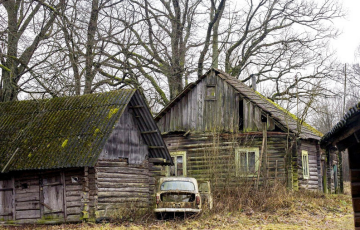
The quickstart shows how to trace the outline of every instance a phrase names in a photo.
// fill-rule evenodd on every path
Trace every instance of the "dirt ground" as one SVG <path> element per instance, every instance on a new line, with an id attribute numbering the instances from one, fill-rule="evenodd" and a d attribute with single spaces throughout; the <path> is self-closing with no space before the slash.
<path id="1" fill-rule="evenodd" d="M 175 219 L 161 220 L 157 220 L 154 215 L 140 216 L 136 218 L 125 221 L 116 220 L 112 223 L 101 224 L 89 223 L 68 224 L 54 225 L 29 225 L 7 226 L 0 226 L 0 229 L 19 230 L 26 230 L 35 229 L 42 230 L 46 229 L 51 230 L 80 229 L 78 230 L 115 230 L 130 229 L 134 230 L 151 229 L 160 229 L 164 230 L 171 229 L 178 230 L 209 229 L 213 230 L 220 229 L 259 229 L 263 230 L 278 229 L 340 229 L 349 230 L 354 229 L 353 210 L 349 183 L 345 183 L 344 190 L 344 194 L 328 194 L 300 191 L 297 192 L 276 190 L 274 194 L 268 197 L 265 202 L 261 202 L 262 206 L 244 206 L 239 202 L 229 200 L 217 203 L 211 212 L 207 211 L 200 215 L 184 219 L 179 218 Z"/>
<path id="2" fill-rule="evenodd" d="M 100 230 L 131 229 L 135 230 L 146 229 L 177 229 L 181 230 L 200 229 L 295 229 L 354 229 L 353 221 L 352 206 L 350 195 L 325 195 L 320 197 L 308 199 L 300 198 L 292 200 L 288 207 L 269 212 L 256 212 L 252 210 L 240 210 L 233 212 L 208 213 L 188 219 L 157 220 L 152 216 L 148 216 L 134 222 L 128 221 L 116 223 L 98 224 L 89 223 L 69 224 L 46 226 L 33 225 L 19 226 L 1 226 L 2 229 L 20 230 L 37 229 L 41 230 L 44 229 L 54 230 L 67 229 L 79 229 L 83 230 L 87 229 Z"/>

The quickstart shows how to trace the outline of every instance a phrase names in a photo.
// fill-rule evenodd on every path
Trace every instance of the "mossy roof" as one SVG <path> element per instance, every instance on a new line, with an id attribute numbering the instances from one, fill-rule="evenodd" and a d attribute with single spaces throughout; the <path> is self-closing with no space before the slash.
<path id="1" fill-rule="evenodd" d="M 267 98 L 254 90 L 239 80 L 220 70 L 216 69 L 211 69 L 194 83 L 190 83 L 185 89 L 166 106 L 165 106 L 155 118 L 155 121 L 160 121 L 158 120 L 173 107 L 177 102 L 197 85 L 201 80 L 205 78 L 213 72 L 215 72 L 216 76 L 221 78 L 230 85 L 245 98 L 246 98 L 255 104 L 279 123 L 293 133 L 297 133 L 298 121 L 301 125 L 301 130 L 299 136 L 304 139 L 311 139 L 320 140 L 320 138 L 323 134 L 310 125 L 303 121 L 293 114 L 276 103 Z"/>
<path id="2" fill-rule="evenodd" d="M 74 167 L 93 166 L 96 162 L 107 139 L 112 131 L 116 121 L 119 119 L 136 90 L 130 89 L 124 89 L 105 93 L 71 97 L 64 97 L 42 100 L 21 101 L 0 103 L 0 168 L 2 172 L 32 169 L 46 169 L 70 167 Z"/>

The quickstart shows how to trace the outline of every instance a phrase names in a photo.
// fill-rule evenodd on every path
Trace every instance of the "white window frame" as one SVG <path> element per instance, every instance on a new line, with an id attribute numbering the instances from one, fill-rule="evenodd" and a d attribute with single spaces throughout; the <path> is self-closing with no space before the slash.
<path id="1" fill-rule="evenodd" d="M 239 148 L 235 148 L 235 160 L 236 172 L 236 176 L 239 176 L 243 174 L 244 173 L 240 172 L 240 152 L 246 152 L 247 164 L 246 164 L 248 167 L 248 152 L 255 152 L 255 172 L 254 174 L 248 173 L 250 174 L 245 174 L 245 176 L 253 176 L 257 175 L 259 168 L 259 148 L 254 147 L 248 148 L 241 147 Z"/>
<path id="2" fill-rule="evenodd" d="M 310 178 L 309 167 L 309 162 L 308 151 L 302 150 L 302 167 L 303 175 L 303 179 L 308 179 Z"/>
<path id="3" fill-rule="evenodd" d="M 183 174 L 182 176 L 186 177 L 187 175 L 187 168 L 186 155 L 186 151 L 179 151 L 177 152 L 170 152 L 171 157 L 173 157 L 182 156 L 183 162 Z M 169 166 L 167 167 L 166 176 L 170 176 L 170 167 L 172 166 Z M 175 173 L 177 174 L 177 164 L 176 159 L 174 163 L 173 161 L 175 168 Z M 179 175 L 175 175 L 177 176 Z"/>

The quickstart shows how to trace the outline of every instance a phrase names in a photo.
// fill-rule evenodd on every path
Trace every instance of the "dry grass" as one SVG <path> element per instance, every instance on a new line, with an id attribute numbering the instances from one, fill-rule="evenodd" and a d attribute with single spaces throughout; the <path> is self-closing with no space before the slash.
<path id="1" fill-rule="evenodd" d="M 83 223 L 81 224 L 68 224 L 53 226 L 32 226 L 9 227 L 7 228 L 24 230 L 31 229 L 91 229 L 95 230 L 106 229 L 112 230 L 117 229 L 187 229 L 353 229 L 353 219 L 351 198 L 349 194 L 343 195 L 325 195 L 320 193 L 305 191 L 293 192 L 280 187 L 273 186 L 255 193 L 243 194 L 227 194 L 229 199 L 220 200 L 219 197 L 213 211 L 208 211 L 199 216 L 183 220 L 176 220 L 158 221 L 154 217 L 144 216 L 144 219 L 133 221 L 126 220 L 120 223 L 102 224 Z"/>

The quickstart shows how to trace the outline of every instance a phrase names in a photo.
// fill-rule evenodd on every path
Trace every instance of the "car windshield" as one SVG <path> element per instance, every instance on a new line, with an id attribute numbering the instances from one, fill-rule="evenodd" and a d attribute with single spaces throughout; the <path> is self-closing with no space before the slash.
<path id="1" fill-rule="evenodd" d="M 176 190 L 189 191 L 193 191 L 195 190 L 195 186 L 192 182 L 186 181 L 166 181 L 162 183 L 160 189 L 161 191 Z"/>

